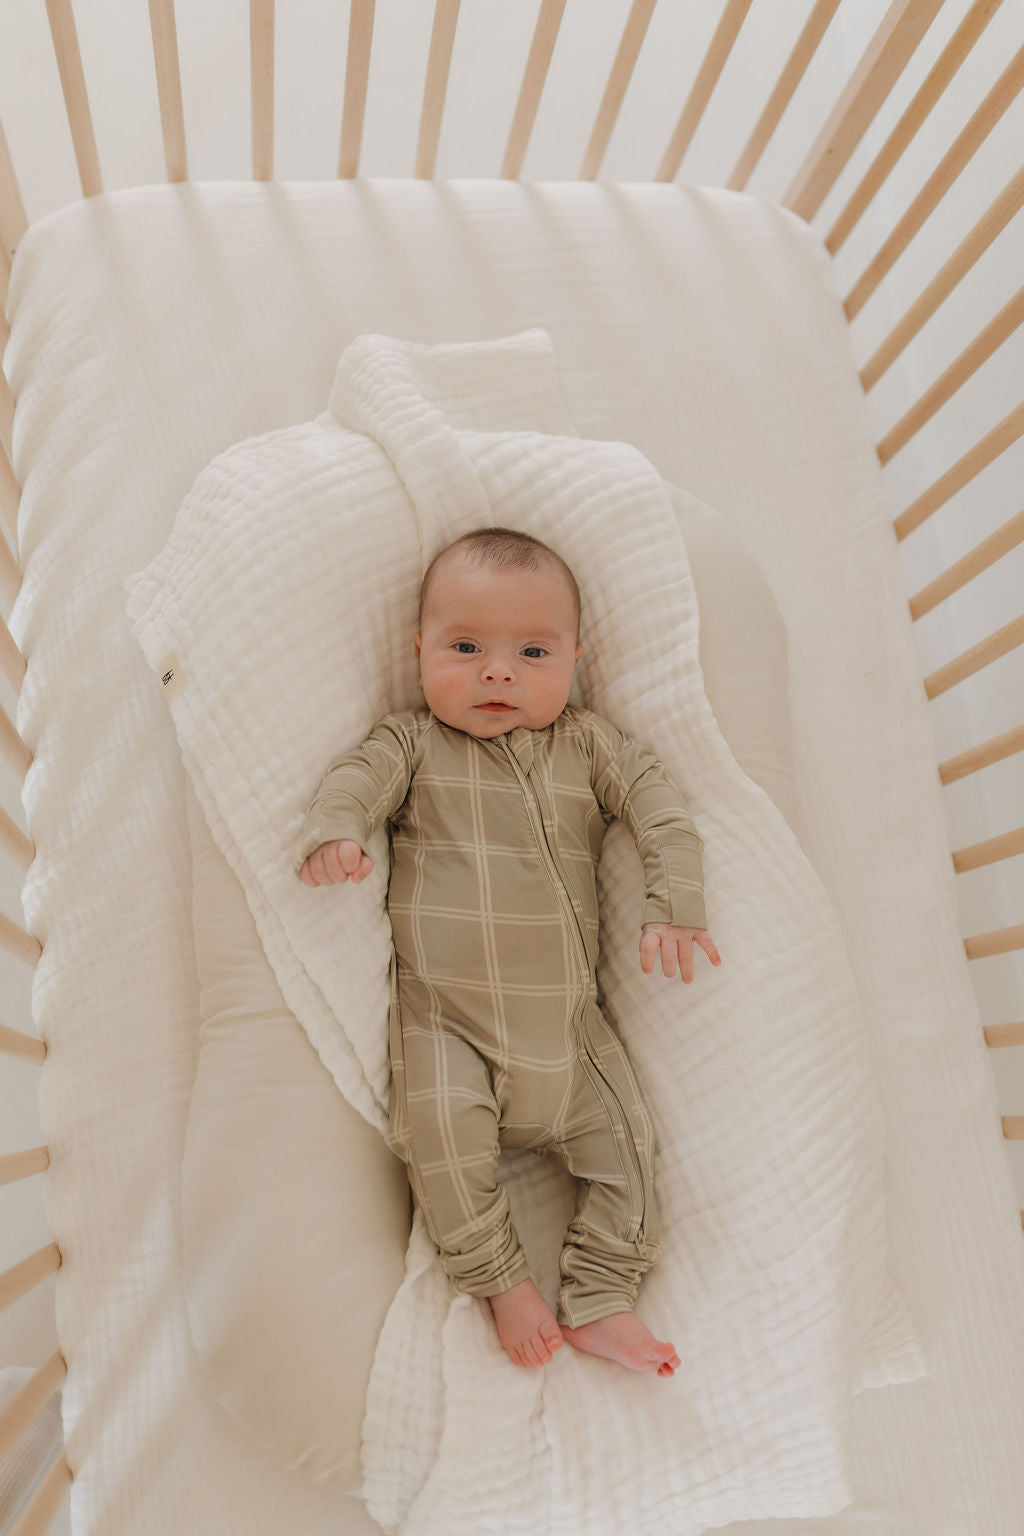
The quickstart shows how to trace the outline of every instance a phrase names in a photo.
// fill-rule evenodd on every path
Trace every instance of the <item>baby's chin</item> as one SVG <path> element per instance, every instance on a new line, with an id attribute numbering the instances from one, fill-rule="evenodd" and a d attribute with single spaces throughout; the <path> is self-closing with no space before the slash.
<path id="1" fill-rule="evenodd" d="M 437 719 L 451 727 L 483 739 L 493 738 L 519 727 L 535 730 L 545 729 L 557 716 L 552 716 L 552 720 L 536 719 L 520 709 L 500 711 L 489 711 L 479 708 L 472 708 L 462 713 L 441 712 L 431 704 L 430 709 Z"/>

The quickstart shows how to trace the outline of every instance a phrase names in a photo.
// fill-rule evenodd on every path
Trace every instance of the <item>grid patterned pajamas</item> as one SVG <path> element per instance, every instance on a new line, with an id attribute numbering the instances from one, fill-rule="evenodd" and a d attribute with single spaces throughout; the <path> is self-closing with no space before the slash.
<path id="1" fill-rule="evenodd" d="M 653 1179 L 654 1131 L 624 1047 L 597 1005 L 598 916 L 596 869 L 606 828 L 614 815 L 630 828 L 643 864 L 647 892 L 640 920 L 706 928 L 701 859 L 703 843 L 678 789 L 653 753 L 593 712 L 569 704 L 546 730 L 518 728 L 488 740 L 451 728 L 426 709 L 385 715 L 362 744 L 331 762 L 308 809 L 293 863 L 296 872 L 320 843 L 350 837 L 362 847 L 387 819 L 392 837 L 388 907 L 394 943 L 391 967 L 389 1132 L 454 1286 L 483 1297 L 509 1288 L 530 1274 L 496 1172 L 501 1146 L 525 1148 L 559 1159 L 580 1182 L 560 1261 L 559 1321 L 574 1326 L 633 1307 L 642 1275 L 660 1258 Z"/>

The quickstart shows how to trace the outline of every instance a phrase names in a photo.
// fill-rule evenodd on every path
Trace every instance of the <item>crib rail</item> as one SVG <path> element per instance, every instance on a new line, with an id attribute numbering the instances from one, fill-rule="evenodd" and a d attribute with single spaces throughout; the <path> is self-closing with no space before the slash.
<path id="1" fill-rule="evenodd" d="M 940 12 L 943 0 L 892 0 L 873 38 L 778 201 L 807 221 L 814 220 Z M 851 325 L 891 273 L 1024 87 L 1024 41 L 850 289 L 843 303 Z M 833 255 L 841 250 L 967 61 L 1002 0 L 975 0 L 829 228 L 823 242 Z M 924 327 L 966 280 L 1024 204 L 1024 168 L 1014 175 L 869 358 L 860 376 L 866 392 L 876 387 Z M 880 465 L 887 466 L 1008 341 L 1024 319 L 1022 287 L 877 443 Z M 44 0 L 82 197 L 105 190 L 71 0 Z M 840 0 L 816 1 L 724 186 L 743 191 L 763 157 L 840 8 Z M 732 54 L 755 0 L 718 0 L 720 18 L 651 180 L 674 181 Z M 149 12 L 166 180 L 181 183 L 190 175 L 174 0 L 150 0 Z M 946 467 L 893 519 L 895 537 L 903 542 L 1024 435 L 1024 402 L 1012 408 L 951 466 Z M 540 0 L 499 174 L 516 179 L 522 172 L 568 0 Z M 578 180 L 599 176 L 653 16 L 657 0 L 632 0 L 580 164 Z M 435 176 L 461 0 L 435 0 L 414 158 L 416 178 Z M 359 175 L 375 23 L 375 0 L 351 0 L 337 165 L 338 179 Z M 275 0 L 250 0 L 251 175 L 258 182 L 274 177 Z M 1024 511 L 1019 511 L 908 598 L 915 624 L 1008 557 L 1024 540 Z M 19 590 L 18 523 L 20 492 L 12 464 L 15 402 L 0 371 L 0 504 L 10 537 L 0 540 L 0 587 L 9 609 Z M 1023 614 L 921 678 L 929 701 L 965 684 L 1024 643 Z M 0 121 L 0 293 L 6 296 L 11 260 L 30 222 Z M 1024 751 L 1024 722 L 938 763 L 939 783 L 948 787 Z M 66 1364 L 57 1350 L 0 1417 L 0 1457 L 62 1381 Z M 1014 827 L 950 851 L 956 874 L 999 866 L 1024 853 L 1024 827 Z M 47 1528 L 73 1475 L 64 1453 L 57 1457 L 14 1531 L 16 1536 L 36 1536 Z M 11 1305 L 61 1264 L 56 1241 L 0 1275 L 0 1306 Z M 963 936 L 969 961 L 1024 950 L 1024 923 Z M 0 708 L 0 753 L 23 783 L 33 755 L 6 711 Z M 9 814 L 0 808 L 0 852 L 24 872 L 32 862 L 35 847 Z M 0 947 L 34 967 L 43 949 L 34 936 L 0 912 Z M 2 1023 L 0 1054 L 42 1065 L 47 1045 L 34 1036 Z M 49 1149 L 37 1147 L 0 1158 L 0 1184 L 46 1171 Z M 27 665 L 5 622 L 0 622 L 0 669 L 17 696 Z M 1024 1047 L 1024 1021 L 984 1024 L 985 1044 L 996 1051 Z M 1000 1120 L 1006 1141 L 1024 1140 L 1024 1114 Z"/>

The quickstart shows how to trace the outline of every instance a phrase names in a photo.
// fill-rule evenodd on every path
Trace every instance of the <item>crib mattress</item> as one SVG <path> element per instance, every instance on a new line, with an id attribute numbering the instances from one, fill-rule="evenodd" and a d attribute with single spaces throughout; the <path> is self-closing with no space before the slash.
<path id="1" fill-rule="evenodd" d="M 32 991 L 35 1021 L 48 1046 L 40 1106 L 51 1158 L 43 1191 L 64 1262 L 56 1278 L 59 1339 L 69 1366 L 63 1397 L 74 1533 L 233 1536 L 360 1529 L 361 1506 L 279 1463 L 243 1435 L 209 1389 L 189 1335 L 181 1271 L 181 1166 L 199 1017 L 184 776 L 171 718 L 129 629 L 121 585 L 162 547 L 181 499 L 207 461 L 235 441 L 310 419 L 322 406 L 344 345 L 364 330 L 431 342 L 490 338 L 541 325 L 553 336 L 569 411 L 581 435 L 632 442 L 665 476 L 719 510 L 741 534 L 767 574 L 789 629 L 792 722 L 804 845 L 838 912 L 863 998 L 887 1121 L 891 1268 L 915 1318 L 932 1377 L 854 1398 L 857 1503 L 831 1520 L 791 1523 L 807 1535 L 1017 1536 L 1024 1472 L 1004 1449 L 1024 1437 L 1024 1244 L 1000 1136 L 995 1088 L 962 946 L 934 747 L 891 521 L 830 261 L 817 236 L 787 211 L 745 194 L 670 185 L 389 180 L 328 183 L 202 183 L 119 191 L 72 205 L 32 226 L 16 251 L 8 303 L 15 470 L 23 489 L 18 552 L 25 575 L 10 626 L 28 662 L 17 725 L 35 756 L 23 790 L 29 834 L 38 849 L 23 892 L 27 926 L 45 947 Z M 790 1536 L 785 1521 L 734 1526 L 738 1536 Z"/>

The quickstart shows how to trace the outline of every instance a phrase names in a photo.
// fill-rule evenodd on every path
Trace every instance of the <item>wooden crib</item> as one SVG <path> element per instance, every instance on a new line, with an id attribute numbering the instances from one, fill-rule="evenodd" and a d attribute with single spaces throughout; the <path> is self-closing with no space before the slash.
<path id="1" fill-rule="evenodd" d="M 936 132 L 945 93 L 960 71 L 975 71 L 977 45 L 1000 8 L 1000 0 L 973 0 L 898 119 L 892 109 L 896 88 L 942 14 L 958 8 L 940 0 L 892 0 L 825 121 L 804 121 L 802 153 L 774 200 L 811 224 L 873 124 L 890 123 L 880 147 L 822 238 L 830 254 L 839 252 L 917 136 Z M 1008 111 L 1024 84 L 1024 12 L 1012 6 L 1021 44 L 845 296 L 845 311 L 852 328 L 871 295 L 888 287 L 898 320 L 865 360 L 860 378 L 871 392 L 954 291 L 969 292 L 980 259 L 993 243 L 1014 241 L 1012 222 L 1024 201 L 1024 168 L 1018 170 L 911 303 L 899 297 L 896 264 Z M 1023 612 L 924 674 L 921 681 L 928 699 L 951 697 L 960 719 L 995 718 L 999 728 L 959 750 L 938 763 L 943 786 L 968 781 L 972 795 L 987 800 L 985 770 L 1024 751 L 1024 723 L 1003 724 L 991 700 L 1021 695 Z M 999 493 L 982 472 L 1024 436 L 1024 402 L 1008 400 L 970 450 L 950 464 L 932 447 L 892 478 L 896 539 L 906 540 L 967 486 L 977 508 Z M 1024 995 L 1017 956 L 1024 950 L 1024 921 L 1007 909 L 1008 923 L 962 934 L 987 1022 L 984 1033 L 1009 1092 L 1023 1091 L 1013 1047 L 1024 1047 Z M 753 0 L 707 0 L 699 9 L 714 31 L 698 68 L 682 67 L 678 120 L 666 145 L 652 145 L 653 181 L 674 181 L 749 20 L 757 13 Z M 738 191 L 746 189 L 840 8 L 840 0 L 815 0 L 776 80 L 766 77 L 750 95 L 752 125 L 729 177 L 714 184 Z M 886 467 L 1008 340 L 1024 320 L 1024 290 L 1020 289 L 918 398 L 904 381 L 898 418 L 877 443 L 878 461 Z M 83 199 L 105 191 L 71 0 L 45 1 Z M 372 54 L 375 0 L 351 0 L 336 177 L 358 178 L 367 102 L 389 60 Z M 499 173 L 502 178 L 520 179 L 566 9 L 566 0 L 540 0 Z M 656 0 L 632 0 L 592 121 L 576 180 L 598 179 L 654 13 Z M 149 11 L 167 182 L 187 181 L 190 176 L 174 0 L 150 0 Z M 460 9 L 459 0 L 435 0 L 415 152 L 415 177 L 435 178 Z M 250 0 L 251 179 L 274 180 L 275 0 Z M 907 597 L 914 621 L 949 604 L 1024 541 L 1024 510 L 1017 511 Z M 20 489 L 12 467 L 15 401 L 6 377 L 0 372 L 0 497 L 8 533 L 0 542 L 0 578 L 8 615 L 19 589 L 18 524 Z M 994 826 L 986 838 L 949 850 L 956 872 L 982 871 L 994 893 L 1008 862 L 1024 852 L 1024 825 Z M 58 1349 L 38 1370 L 0 1419 L 0 1458 L 7 1452 L 62 1383 L 66 1366 Z M 5 294 L 12 258 L 29 224 L 14 161 L 0 124 L 0 280 Z M 15 1536 L 37 1536 L 49 1528 L 72 1477 L 63 1452 L 44 1476 L 16 1528 Z M 62 1264 L 54 1241 L 0 1274 L 0 1302 L 9 1307 Z M 26 1018 L 0 1022 L 0 1051 L 24 1062 L 42 1063 L 47 1049 Z M 0 845 L 13 864 L 26 871 L 35 851 L 11 808 L 0 811 Z M 37 939 L 8 914 L 0 914 L 0 944 L 31 968 L 43 953 Z M 10 1183 L 47 1170 L 48 1149 L 41 1145 L 0 1157 L 0 1179 Z M 7 710 L 0 709 L 0 746 L 13 773 L 23 782 L 32 759 Z M 27 667 L 5 622 L 0 624 L 0 664 L 17 694 Z M 1024 1141 L 1024 1099 L 1019 1112 L 1001 1118 L 1006 1141 Z M 987 983 L 985 960 L 1002 954 L 1016 970 Z M 867 349 L 852 330 L 859 357 Z"/>

